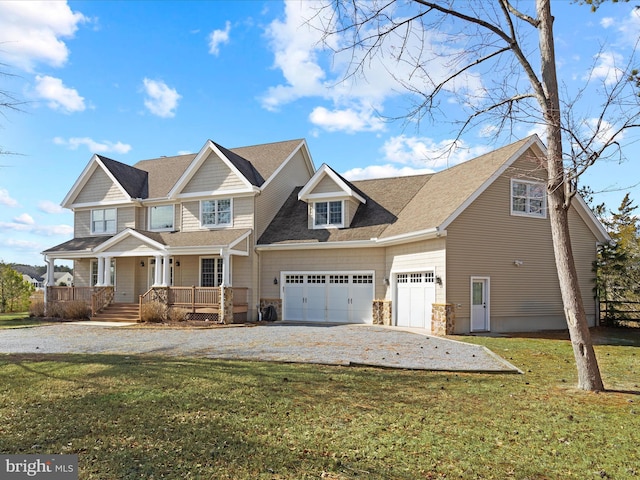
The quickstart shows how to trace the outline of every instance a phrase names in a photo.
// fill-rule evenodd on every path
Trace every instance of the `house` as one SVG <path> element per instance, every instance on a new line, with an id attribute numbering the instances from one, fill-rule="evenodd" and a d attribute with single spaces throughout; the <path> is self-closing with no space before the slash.
<path id="1" fill-rule="evenodd" d="M 316 169 L 304 139 L 231 149 L 209 140 L 197 154 L 140 161 L 132 167 L 95 154 L 61 204 L 75 212 L 75 238 L 43 252 L 51 273 L 56 259 L 74 260 L 75 288 L 110 287 L 115 303 L 135 303 L 150 292 L 169 292 L 154 297 L 171 304 L 195 302 L 196 288 L 220 288 L 216 302 L 245 304 L 246 320 L 256 320 L 269 305 L 275 308 L 279 319 L 314 322 L 376 323 L 429 329 L 436 333 L 464 333 L 484 331 L 526 331 L 566 327 L 554 260 L 545 194 L 544 145 L 535 135 L 443 171 L 431 174 L 348 182 L 326 163 Z M 572 244 L 589 323 L 595 325 L 596 307 L 592 292 L 593 266 L 597 245 L 609 237 L 581 198 L 575 197 L 570 213 Z M 193 289 L 191 300 L 171 301 L 172 295 Z"/>
<path id="2" fill-rule="evenodd" d="M 64 272 L 58 271 L 60 272 L 54 272 L 54 282 L 56 286 L 71 286 L 73 283 L 73 275 L 69 272 Z"/>
<path id="3" fill-rule="evenodd" d="M 28 283 L 32 285 L 33 286 L 35 290 L 42 290 L 43 286 L 42 280 L 37 278 L 34 278 L 26 274 L 22 274 L 23 281 Z"/>

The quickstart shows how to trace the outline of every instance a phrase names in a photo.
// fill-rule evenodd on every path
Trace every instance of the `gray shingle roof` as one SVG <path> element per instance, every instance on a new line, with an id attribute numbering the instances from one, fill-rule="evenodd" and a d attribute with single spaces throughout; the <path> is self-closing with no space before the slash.
<path id="1" fill-rule="evenodd" d="M 424 175 L 357 181 L 349 182 L 368 201 L 359 207 L 349 228 L 335 229 L 309 229 L 307 225 L 307 204 L 296 198 L 301 187 L 292 192 L 285 204 L 258 241 L 259 245 L 297 243 L 312 243 L 383 239 L 439 227 L 494 174 L 509 159 L 527 142 L 527 138 L 440 172 Z"/>
<path id="2" fill-rule="evenodd" d="M 148 198 L 148 184 L 147 180 L 148 174 L 147 172 L 101 155 L 97 155 L 104 165 L 118 181 L 131 198 Z"/>
<path id="3" fill-rule="evenodd" d="M 90 251 L 112 237 L 110 236 L 94 236 L 92 237 L 75 238 L 63 243 L 48 249 L 43 252 L 44 254 L 51 253 L 67 252 Z"/>

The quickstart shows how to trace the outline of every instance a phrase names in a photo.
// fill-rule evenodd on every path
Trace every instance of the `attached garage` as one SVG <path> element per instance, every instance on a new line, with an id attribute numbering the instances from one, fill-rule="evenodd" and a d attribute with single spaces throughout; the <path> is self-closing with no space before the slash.
<path id="1" fill-rule="evenodd" d="M 325 322 L 332 323 L 372 323 L 372 306 L 374 295 L 374 277 L 373 272 L 282 272 L 281 277 L 281 297 L 283 301 L 283 319 L 293 321 Z"/>
<path id="2" fill-rule="evenodd" d="M 396 306 L 396 325 L 406 327 L 413 327 L 431 329 L 432 306 L 435 301 L 435 276 L 433 271 L 422 271 L 424 272 L 400 273 L 396 274 L 395 282 L 396 286 L 395 304 Z"/>

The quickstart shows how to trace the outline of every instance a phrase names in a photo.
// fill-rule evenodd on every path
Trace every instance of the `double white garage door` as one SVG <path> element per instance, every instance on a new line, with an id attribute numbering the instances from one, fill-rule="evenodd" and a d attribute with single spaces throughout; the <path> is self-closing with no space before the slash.
<path id="1" fill-rule="evenodd" d="M 395 278 L 396 282 L 396 324 L 399 326 L 423 328 L 431 330 L 432 305 L 435 301 L 435 276 L 433 271 L 422 271 L 424 272 L 404 273 L 398 273 Z"/>
<path id="2" fill-rule="evenodd" d="M 374 294 L 373 274 L 358 272 L 333 272 L 329 273 L 309 272 L 286 272 L 282 276 L 283 320 L 341 323 L 372 323 L 372 306 Z"/>

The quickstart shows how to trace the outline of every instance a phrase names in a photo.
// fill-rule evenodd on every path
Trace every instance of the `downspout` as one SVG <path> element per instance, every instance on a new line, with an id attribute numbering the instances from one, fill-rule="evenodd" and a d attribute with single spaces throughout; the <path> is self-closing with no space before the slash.
<path id="1" fill-rule="evenodd" d="M 261 265 L 260 252 L 254 248 L 255 253 L 257 258 L 257 289 L 256 287 L 257 294 L 257 298 L 258 302 L 256 306 L 257 310 L 258 320 L 260 323 L 262 320 L 262 312 L 260 307 L 261 291 Z"/>

